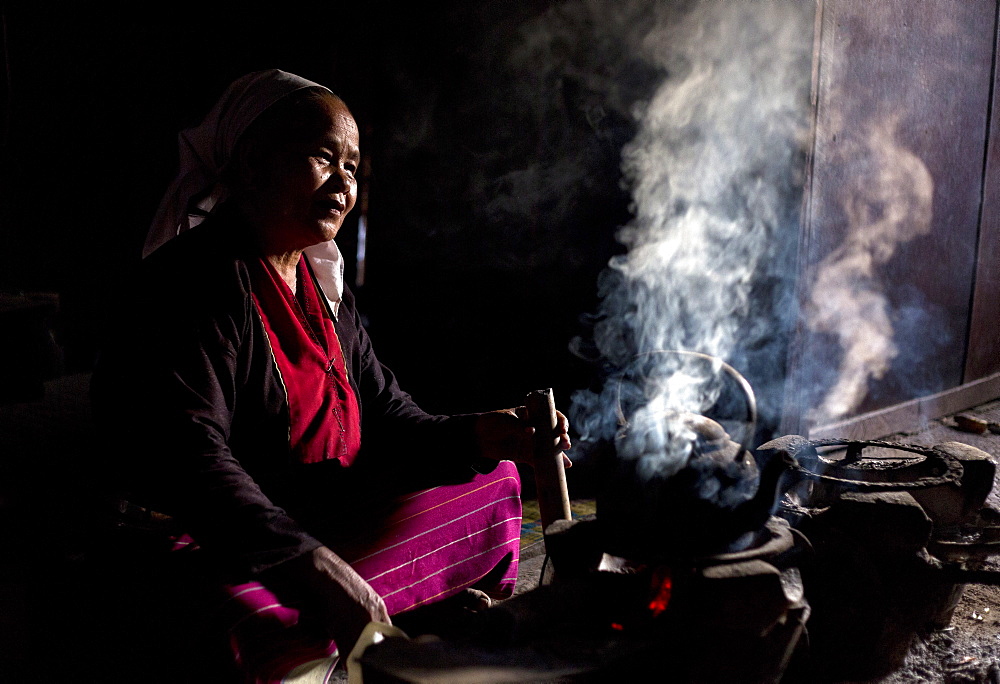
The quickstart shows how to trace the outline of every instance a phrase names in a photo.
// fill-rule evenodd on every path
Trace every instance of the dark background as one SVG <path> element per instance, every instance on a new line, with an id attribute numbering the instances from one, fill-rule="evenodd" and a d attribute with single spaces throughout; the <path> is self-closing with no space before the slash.
<path id="1" fill-rule="evenodd" d="M 526 32 L 558 3 L 356 3 L 326 2 L 237 11 L 202 8 L 191 14 L 160 6 L 5 7 L 5 76 L 0 245 L 0 288 L 7 292 L 58 292 L 61 306 L 54 323 L 64 372 L 87 372 L 97 352 L 103 316 L 112 314 L 122 267 L 136 259 L 159 198 L 176 169 L 176 132 L 197 123 L 229 82 L 248 71 L 277 67 L 329 85 L 349 103 L 362 129 L 368 233 L 364 284 L 356 283 L 357 208 L 338 240 L 348 260 L 348 275 L 381 359 L 398 374 L 404 387 L 430 411 L 461 412 L 518 405 L 529 390 L 552 386 L 561 409 L 574 389 L 593 383 L 597 367 L 570 351 L 572 339 L 587 333 L 586 318 L 597 306 L 597 275 L 617 249 L 614 230 L 630 218 L 619 167 L 620 148 L 634 133 L 632 122 L 607 105 L 593 83 L 593 64 L 641 98 L 652 86 L 655 75 L 626 65 L 618 47 L 608 42 L 546 45 L 552 63 L 544 65 L 516 53 L 527 42 Z"/>

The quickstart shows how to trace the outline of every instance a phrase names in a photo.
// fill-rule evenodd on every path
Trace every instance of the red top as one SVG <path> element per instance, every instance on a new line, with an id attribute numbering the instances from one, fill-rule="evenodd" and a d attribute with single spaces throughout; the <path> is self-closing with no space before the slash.
<path id="1" fill-rule="evenodd" d="M 287 396 L 290 424 L 290 448 L 293 458 L 303 463 L 313 463 L 336 458 L 345 466 L 351 465 L 360 447 L 360 412 L 356 396 L 349 384 L 345 360 L 332 320 L 303 258 L 297 264 L 297 297 L 266 258 L 261 258 L 251 272 L 253 287 L 252 297 L 261 316 Z"/>

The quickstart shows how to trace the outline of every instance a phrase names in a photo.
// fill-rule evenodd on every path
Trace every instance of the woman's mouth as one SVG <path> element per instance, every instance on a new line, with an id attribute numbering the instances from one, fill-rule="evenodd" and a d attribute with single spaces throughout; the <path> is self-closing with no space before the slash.
<path id="1" fill-rule="evenodd" d="M 318 200 L 316 203 L 325 213 L 343 214 L 346 208 L 346 203 L 341 200 L 330 198 Z"/>

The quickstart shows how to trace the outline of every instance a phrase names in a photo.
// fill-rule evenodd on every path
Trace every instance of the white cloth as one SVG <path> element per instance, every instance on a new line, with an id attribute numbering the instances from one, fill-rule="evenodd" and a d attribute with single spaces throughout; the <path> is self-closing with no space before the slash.
<path id="1" fill-rule="evenodd" d="M 178 174 L 165 193 L 149 230 L 143 250 L 143 258 L 180 233 L 199 224 L 204 216 L 190 213 L 194 203 L 202 212 L 210 213 L 225 197 L 218 181 L 240 137 L 260 114 L 286 96 L 304 88 L 316 88 L 331 92 L 324 86 L 284 71 L 273 69 L 248 74 L 234 81 L 226 90 L 199 126 L 179 132 L 179 163 Z M 307 248 L 305 253 L 336 316 L 342 298 L 344 262 L 337 246 L 333 240 Z"/>

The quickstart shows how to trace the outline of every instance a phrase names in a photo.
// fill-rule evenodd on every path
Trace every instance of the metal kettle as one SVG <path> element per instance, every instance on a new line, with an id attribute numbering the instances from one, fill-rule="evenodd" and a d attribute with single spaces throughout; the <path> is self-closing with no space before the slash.
<path id="1" fill-rule="evenodd" d="M 597 499 L 597 515 L 605 549 L 610 554 L 644 562 L 660 562 L 743 550 L 754 544 L 775 508 L 784 477 L 795 461 L 783 454 L 759 463 L 749 447 L 756 426 L 756 403 L 752 388 L 740 373 L 717 357 L 690 351 L 658 351 L 640 355 L 632 366 L 632 377 L 619 377 L 618 406 L 619 428 L 612 448 L 599 461 L 600 488 Z M 657 389 L 674 382 L 678 374 L 696 376 L 708 390 L 697 405 L 689 409 L 656 397 Z M 650 392 L 648 374 L 653 369 L 666 377 L 653 381 L 654 391 Z M 738 429 L 743 430 L 738 442 L 730 434 Z"/>

